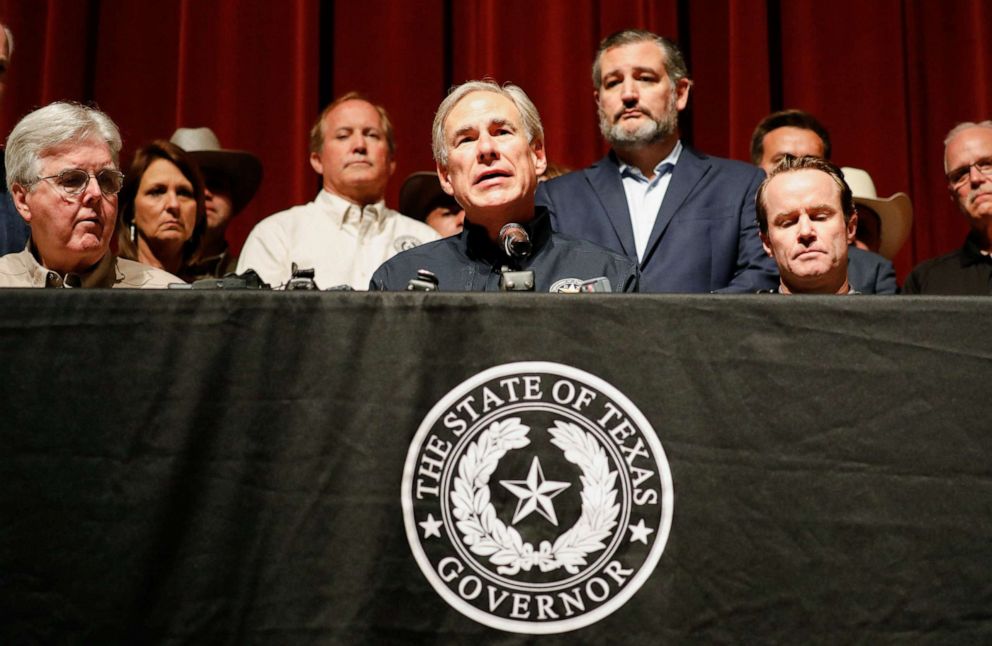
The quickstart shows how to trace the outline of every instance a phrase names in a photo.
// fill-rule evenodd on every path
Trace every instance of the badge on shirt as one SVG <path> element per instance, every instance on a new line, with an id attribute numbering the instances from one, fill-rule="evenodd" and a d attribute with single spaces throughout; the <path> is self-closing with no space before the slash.
<path id="1" fill-rule="evenodd" d="M 405 235 L 395 238 L 393 243 L 396 251 L 400 252 L 411 249 L 423 243 L 420 240 L 410 235 Z"/>

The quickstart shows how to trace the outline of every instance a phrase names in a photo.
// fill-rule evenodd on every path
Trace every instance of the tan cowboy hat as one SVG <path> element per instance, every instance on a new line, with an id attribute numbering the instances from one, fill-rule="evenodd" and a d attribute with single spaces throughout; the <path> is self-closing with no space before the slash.
<path id="1" fill-rule="evenodd" d="M 879 254 L 891 260 L 895 256 L 907 239 L 913 222 L 913 213 L 911 201 L 907 194 L 899 192 L 886 199 L 878 198 L 872 178 L 865 170 L 844 166 L 841 170 L 848 185 L 851 189 L 855 203 L 862 204 L 877 213 L 880 219 L 880 241 Z"/>
<path id="2" fill-rule="evenodd" d="M 169 141 L 182 148 L 193 157 L 206 176 L 215 173 L 225 177 L 230 187 L 234 214 L 239 213 L 255 194 L 261 181 L 263 172 L 260 160 L 254 155 L 245 151 L 222 149 L 218 138 L 210 128 L 178 128 Z"/>

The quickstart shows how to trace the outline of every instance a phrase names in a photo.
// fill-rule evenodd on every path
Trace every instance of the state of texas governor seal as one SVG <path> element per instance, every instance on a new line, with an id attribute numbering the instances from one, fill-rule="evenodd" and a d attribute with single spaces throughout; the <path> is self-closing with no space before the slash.
<path id="1" fill-rule="evenodd" d="M 475 621 L 500 630 L 534 634 L 557 633 L 589 626 L 622 607 L 651 575 L 663 551 L 671 525 L 674 498 L 670 470 L 660 442 L 643 414 L 619 390 L 592 374 L 558 363 L 522 362 L 493 367 L 459 384 L 435 405 L 422 422 L 407 454 L 402 489 L 405 530 L 415 559 L 433 588 L 448 604 Z"/>

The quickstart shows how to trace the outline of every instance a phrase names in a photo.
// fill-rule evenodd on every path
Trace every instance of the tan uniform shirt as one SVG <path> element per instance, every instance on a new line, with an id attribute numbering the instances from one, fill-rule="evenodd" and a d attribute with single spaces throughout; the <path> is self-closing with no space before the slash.
<path id="1" fill-rule="evenodd" d="M 8 254 L 0 258 L 0 287 L 99 288 L 165 289 L 171 283 L 184 283 L 181 279 L 165 271 L 137 262 L 117 257 L 109 252 L 90 270 L 80 273 L 70 272 L 64 276 L 39 264 L 29 247 L 21 252 Z"/>

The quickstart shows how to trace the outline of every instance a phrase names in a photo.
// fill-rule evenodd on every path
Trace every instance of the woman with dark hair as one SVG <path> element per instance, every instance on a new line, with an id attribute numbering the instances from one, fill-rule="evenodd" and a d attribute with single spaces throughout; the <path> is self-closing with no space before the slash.
<path id="1" fill-rule="evenodd" d="M 206 225 L 204 182 L 199 168 L 187 152 L 166 140 L 156 140 L 138 150 L 127 174 L 119 200 L 119 255 L 168 271 L 186 279 L 185 270 L 196 250 Z"/>

